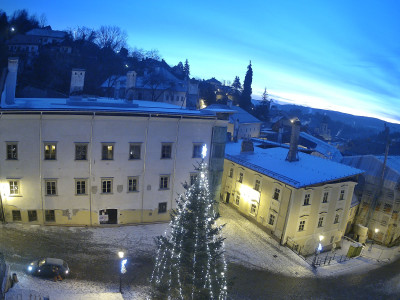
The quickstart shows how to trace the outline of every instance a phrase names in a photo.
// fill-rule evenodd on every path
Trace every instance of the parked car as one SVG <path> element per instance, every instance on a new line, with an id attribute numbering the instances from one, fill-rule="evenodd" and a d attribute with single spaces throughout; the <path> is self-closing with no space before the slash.
<path id="1" fill-rule="evenodd" d="M 57 267 L 58 271 L 62 278 L 64 278 L 69 275 L 70 271 L 70 270 L 67 263 L 61 259 L 55 258 L 45 258 L 35 261 L 31 262 L 28 266 L 27 269 L 28 273 L 33 275 L 46 277 L 50 277 L 55 276 L 53 269 Z"/>

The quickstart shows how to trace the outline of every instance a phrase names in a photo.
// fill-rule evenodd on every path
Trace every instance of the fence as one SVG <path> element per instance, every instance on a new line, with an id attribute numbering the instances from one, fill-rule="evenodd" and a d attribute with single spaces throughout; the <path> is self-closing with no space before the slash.
<path id="1" fill-rule="evenodd" d="M 322 255 L 311 257 L 309 257 L 306 261 L 310 263 L 311 266 L 317 267 L 323 265 L 329 265 L 332 263 L 339 263 L 344 262 L 350 260 L 350 258 L 345 255 L 336 255 L 336 253 L 335 253 L 332 255 L 331 256 L 328 252 L 326 255 Z"/>

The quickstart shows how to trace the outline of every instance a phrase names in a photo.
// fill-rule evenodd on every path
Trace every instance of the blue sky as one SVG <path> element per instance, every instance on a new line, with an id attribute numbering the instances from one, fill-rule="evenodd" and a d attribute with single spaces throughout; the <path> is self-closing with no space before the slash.
<path id="1" fill-rule="evenodd" d="M 146 1 L 126 0 L 112 1 L 44 1 L 40 0 L 30 1 L 7 0 L 1 7 L 10 15 L 14 10 L 25 8 L 31 13 L 46 15 L 49 24 L 55 29 L 61 30 L 79 25 L 97 29 L 102 25 L 116 25 L 127 31 L 129 46 L 147 49 L 158 49 L 162 57 L 171 65 L 189 59 L 192 76 L 208 79 L 214 77 L 220 80 L 233 81 L 236 75 L 243 81 L 250 59 L 253 66 L 253 98 L 259 98 L 265 86 L 270 94 L 296 104 L 341 111 L 359 115 L 376 117 L 400 124 L 400 16 L 400 1 L 388 0 L 317 1 L 312 0 L 286 1 L 211 1 L 207 0 L 197 1 Z"/>

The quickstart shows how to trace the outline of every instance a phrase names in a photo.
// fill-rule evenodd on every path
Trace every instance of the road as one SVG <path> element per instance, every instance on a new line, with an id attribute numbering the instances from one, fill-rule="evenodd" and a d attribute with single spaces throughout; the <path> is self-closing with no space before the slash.
<path id="1" fill-rule="evenodd" d="M 242 265 L 232 263 L 228 265 L 230 299 L 237 299 L 393 299 L 400 299 L 400 259 L 380 268 L 361 274 L 319 278 L 311 277 L 292 277 L 267 271 L 256 270 L 248 268 Z M 58 231 L 31 231 L 15 226 L 0 226 L 0 250 L 4 255 L 14 271 L 23 272 L 27 263 L 43 256 L 63 258 L 68 262 L 71 270 L 71 278 L 79 280 L 88 280 L 101 283 L 113 283 L 118 282 L 119 262 L 115 254 L 115 245 L 97 242 L 91 239 L 92 232 L 83 228 L 79 230 L 62 229 L 62 234 Z M 123 278 L 125 286 L 132 287 L 147 285 L 153 266 L 153 253 L 144 253 L 128 258 L 127 272 Z"/>

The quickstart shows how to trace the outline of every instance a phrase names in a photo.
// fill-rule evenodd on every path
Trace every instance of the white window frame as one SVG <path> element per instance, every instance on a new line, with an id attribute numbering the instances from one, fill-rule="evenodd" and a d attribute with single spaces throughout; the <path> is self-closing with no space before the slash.
<path id="1" fill-rule="evenodd" d="M 112 194 L 113 192 L 113 178 L 101 178 L 101 194 Z M 107 184 L 108 180 L 110 182 L 109 189 L 108 188 Z M 104 183 L 106 183 L 106 187 L 105 185 L 104 187 Z M 105 187 L 105 189 L 103 188 Z"/>
<path id="2" fill-rule="evenodd" d="M 192 158 L 201 158 L 202 156 L 202 150 L 203 144 L 201 143 L 194 143 L 193 145 Z"/>
<path id="3" fill-rule="evenodd" d="M 58 194 L 57 179 L 45 179 L 45 195 L 48 196 L 57 196 Z M 50 189 L 50 191 L 52 192 L 48 193 Z M 53 185 L 54 182 L 54 187 Z"/>
<path id="4" fill-rule="evenodd" d="M 112 160 L 114 160 L 115 144 L 116 143 L 101 143 L 101 160 L 107 161 Z M 107 147 L 106 151 L 105 151 L 104 147 Z M 109 147 L 111 147 L 111 151 L 110 149 Z M 110 154 L 111 152 L 111 156 Z"/>
<path id="5" fill-rule="evenodd" d="M 86 195 L 87 195 L 88 181 L 87 179 L 75 179 L 75 195 L 79 196 Z M 82 181 L 84 184 L 84 192 L 82 193 Z M 79 194 L 78 191 L 79 190 L 81 191 Z M 79 185 L 79 189 L 78 187 Z"/>
<path id="6" fill-rule="evenodd" d="M 304 196 L 303 206 L 306 206 L 311 205 L 311 193 L 306 193 Z"/>
<path id="7" fill-rule="evenodd" d="M 44 142 L 44 160 L 57 160 L 57 143 L 55 142 Z M 46 150 L 47 146 L 49 148 Z"/>
<path id="8" fill-rule="evenodd" d="M 6 142 L 6 159 L 9 160 L 18 160 L 18 143 L 16 142 Z M 11 147 L 15 147 L 14 149 Z"/>
<path id="9" fill-rule="evenodd" d="M 160 175 L 159 186 L 159 190 L 169 190 L 170 186 L 170 175 Z"/>
<path id="10" fill-rule="evenodd" d="M 300 220 L 299 222 L 298 231 L 300 232 L 305 231 L 306 221 L 307 220 Z"/>
<path id="11" fill-rule="evenodd" d="M 20 196 L 21 194 L 21 187 L 20 180 L 18 179 L 8 179 L 9 185 L 9 196 Z"/>
<path id="12" fill-rule="evenodd" d="M 137 176 L 130 176 L 128 177 L 127 186 L 127 192 L 137 192 L 140 190 L 138 189 L 139 183 L 139 177 Z M 132 183 L 135 182 L 135 184 Z M 132 188 L 135 187 L 135 189 Z"/>
<path id="13" fill-rule="evenodd" d="M 162 143 L 161 146 L 161 159 L 171 159 L 172 157 L 172 149 L 173 143 Z M 169 149 L 168 151 L 166 150 Z"/>
<path id="14" fill-rule="evenodd" d="M 130 143 L 129 146 L 129 160 L 140 160 L 141 158 L 141 149 L 142 143 Z M 137 154 L 137 151 L 131 151 L 135 149 L 135 148 L 137 149 L 138 148 L 139 149 Z M 138 158 L 137 156 L 138 153 Z"/>

